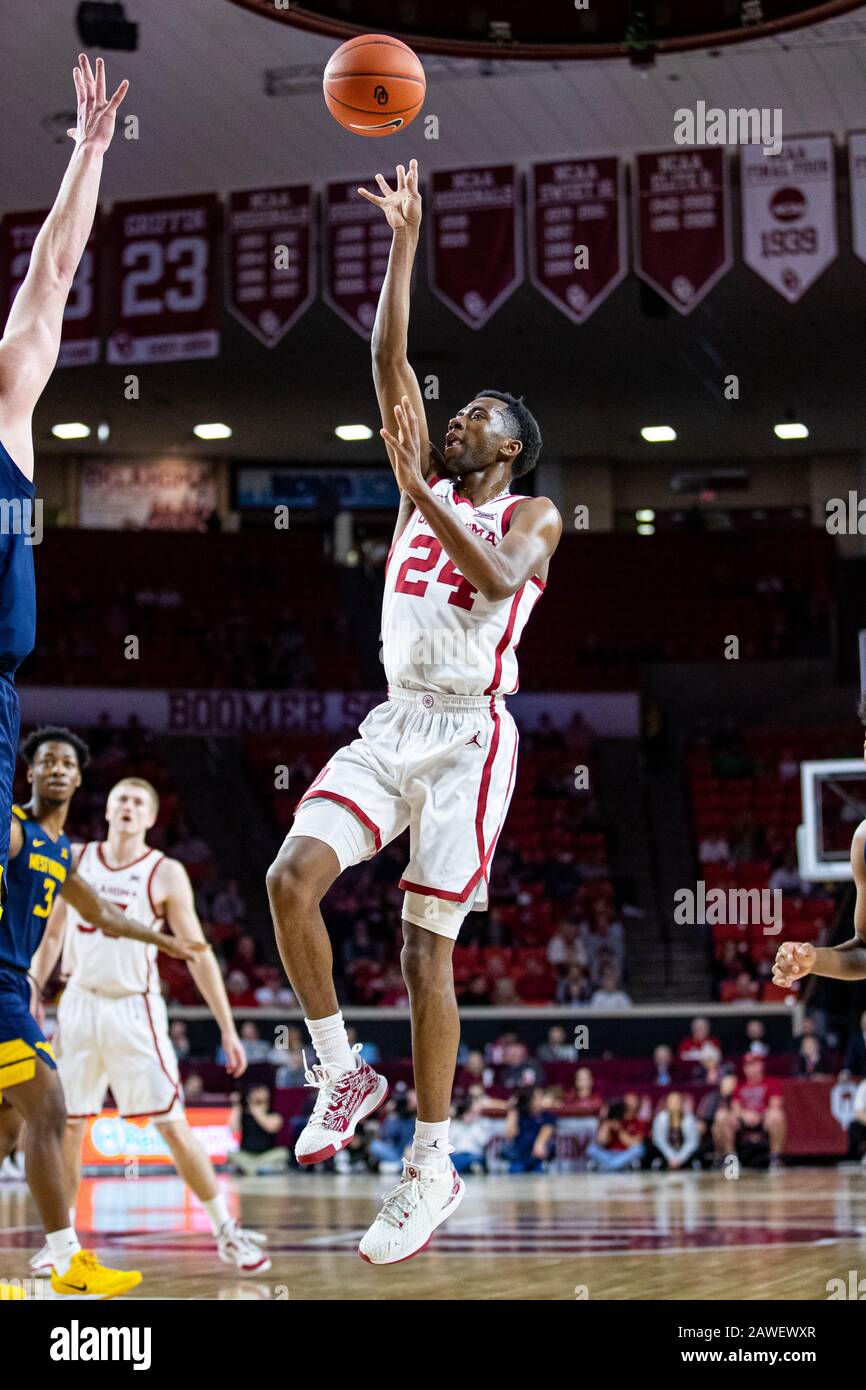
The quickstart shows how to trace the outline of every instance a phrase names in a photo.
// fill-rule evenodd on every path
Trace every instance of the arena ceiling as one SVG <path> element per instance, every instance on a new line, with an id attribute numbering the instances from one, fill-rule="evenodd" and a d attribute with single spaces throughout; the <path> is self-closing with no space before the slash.
<path id="1" fill-rule="evenodd" d="M 711 50 L 660 53 L 652 67 L 639 69 L 618 58 L 576 62 L 460 58 L 440 53 L 427 55 L 428 110 L 440 116 L 440 140 L 427 141 L 420 121 L 390 142 L 364 143 L 340 129 L 322 106 L 320 74 L 337 40 L 269 21 L 231 2 L 126 0 L 126 14 L 140 26 L 137 52 L 106 54 L 110 78 L 130 77 L 129 109 L 140 117 L 140 140 L 117 143 L 106 162 L 104 201 L 208 190 L 223 192 L 273 183 L 362 177 L 416 155 L 424 171 L 478 161 L 527 163 L 539 158 L 666 147 L 672 143 L 673 111 L 701 100 L 718 107 L 781 106 L 789 133 L 866 129 L 866 6 L 808 27 Z M 789 306 L 738 262 L 736 267 L 689 317 L 654 317 L 637 280 L 630 275 L 586 325 L 577 329 L 525 284 L 480 332 L 471 332 L 428 293 L 420 276 L 413 318 L 413 355 L 422 371 L 441 376 L 441 420 L 482 384 L 523 390 L 543 421 L 548 453 L 640 457 L 639 425 L 667 420 L 680 432 L 670 460 L 760 456 L 777 448 L 769 428 L 789 410 L 808 419 L 817 449 L 861 448 L 866 425 L 862 383 L 866 319 L 866 267 L 852 260 L 845 218 L 840 220 L 841 257 L 799 305 Z M 228 318 L 218 361 L 147 368 L 141 401 L 124 403 L 118 368 L 57 371 L 38 410 L 39 447 L 66 451 L 47 432 L 55 419 L 109 420 L 112 449 L 127 453 L 206 448 L 245 457 L 345 460 L 379 459 L 377 442 L 349 446 L 333 438 L 336 423 L 375 420 L 367 346 L 318 301 L 275 351 L 268 351 Z M 0 203 L 3 211 L 44 207 L 64 171 L 72 66 L 80 46 L 75 27 L 76 0 L 53 0 L 50 27 L 40 6 L 6 6 L 0 14 L 1 51 L 17 55 L 4 71 L 5 138 L 0 149 Z M 236 433 L 226 446 L 198 445 L 189 436 L 192 423 L 225 417 Z M 721 399 L 720 381 L 730 371 L 743 383 L 736 409 Z"/>

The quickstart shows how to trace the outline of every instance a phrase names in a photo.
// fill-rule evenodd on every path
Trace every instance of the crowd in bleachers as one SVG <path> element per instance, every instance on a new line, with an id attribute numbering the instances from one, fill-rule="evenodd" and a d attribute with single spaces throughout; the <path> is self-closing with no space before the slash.
<path id="1" fill-rule="evenodd" d="M 836 897 L 822 885 L 806 883 L 799 876 L 794 848 L 797 827 L 802 819 L 799 771 L 801 760 L 850 756 L 850 729 L 815 726 L 741 729 L 729 720 L 716 729 L 703 731 L 693 740 L 687 755 L 687 774 L 696 852 L 701 877 L 709 889 L 777 890 L 782 894 L 783 940 L 825 941 L 837 909 Z M 790 995 L 771 983 L 772 965 L 780 937 L 766 934 L 763 921 L 716 923 L 712 928 L 712 976 L 714 997 L 723 1003 L 779 1002 Z M 846 830 L 849 839 L 856 825 L 856 818 Z"/>

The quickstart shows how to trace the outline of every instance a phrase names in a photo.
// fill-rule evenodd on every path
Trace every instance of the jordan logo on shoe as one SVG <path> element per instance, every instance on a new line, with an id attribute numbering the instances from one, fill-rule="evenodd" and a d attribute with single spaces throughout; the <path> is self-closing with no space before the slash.
<path id="1" fill-rule="evenodd" d="M 474 745 L 480 748 L 481 746 L 479 739 L 480 733 L 480 728 L 472 737 L 471 739 L 467 740 L 465 746 L 469 746 Z"/>

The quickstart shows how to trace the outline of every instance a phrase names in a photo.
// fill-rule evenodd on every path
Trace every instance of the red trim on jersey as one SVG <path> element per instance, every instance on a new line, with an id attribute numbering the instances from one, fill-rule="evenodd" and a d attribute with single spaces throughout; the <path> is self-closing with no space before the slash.
<path id="1" fill-rule="evenodd" d="M 434 896 L 448 901 L 461 902 L 468 896 L 469 888 L 460 893 L 443 889 L 415 883 L 402 877 L 397 886 L 406 891 L 411 891 Z M 477 874 L 473 877 L 477 879 Z"/>
<path id="2" fill-rule="evenodd" d="M 106 869 L 111 872 L 119 872 L 133 866 L 138 863 L 142 862 L 147 856 L 153 852 L 152 847 L 147 847 L 142 855 L 135 859 L 125 864 L 114 866 L 108 864 L 104 856 L 102 847 L 105 842 L 100 842 L 96 844 L 96 852 L 101 862 Z"/>
<path id="3" fill-rule="evenodd" d="M 517 641 L 514 645 L 513 652 L 515 656 L 531 616 L 537 603 L 542 595 L 546 586 L 544 582 L 533 576 L 531 581 L 537 585 L 539 590 L 535 595 L 526 617 L 523 627 Z M 516 678 L 515 685 L 509 694 L 513 694 L 517 692 L 519 688 L 519 669 Z"/>
<path id="4" fill-rule="evenodd" d="M 174 1081 L 166 1067 L 159 1048 L 159 1044 L 151 1012 L 149 999 L 147 994 L 142 994 L 144 1004 L 157 1058 L 161 1069 L 172 1087 L 173 1094 L 170 1104 L 162 1110 L 157 1111 L 137 1112 L 123 1118 L 140 1118 L 146 1115 L 160 1115 L 165 1114 L 172 1108 L 180 1093 L 180 1083 Z"/>
<path id="5" fill-rule="evenodd" d="M 524 590 L 524 586 L 515 593 L 512 603 L 507 624 L 495 652 L 495 662 L 492 680 L 484 692 L 485 696 L 494 692 L 501 679 L 503 654 L 510 643 L 516 619 L 518 609 Z"/>
<path id="6" fill-rule="evenodd" d="M 517 506 L 522 502 L 529 500 L 526 495 L 522 495 L 515 498 L 515 500 L 507 507 L 502 516 L 502 536 L 506 534 L 511 522 L 512 515 Z"/>
<path id="7" fill-rule="evenodd" d="M 494 731 L 487 757 L 483 768 L 476 805 L 475 821 L 476 841 L 479 857 L 479 863 L 483 873 L 484 863 L 484 851 L 483 824 L 486 808 L 492 769 L 499 743 L 501 727 L 501 722 L 495 707 L 495 700 L 491 698 L 490 713 L 494 723 Z"/>
<path id="8" fill-rule="evenodd" d="M 297 804 L 296 811 L 303 805 L 305 801 L 314 797 L 319 797 L 331 800 L 345 807 L 354 813 L 361 822 L 374 835 L 375 847 L 378 853 L 382 847 L 380 830 L 372 820 L 357 804 L 349 798 L 332 791 L 316 789 L 307 791 Z"/>
<path id="9" fill-rule="evenodd" d="M 510 797 L 513 787 L 519 736 L 515 725 L 515 737 L 508 783 L 504 800 L 504 809 L 499 824 L 486 854 L 483 866 L 484 872 L 483 876 L 489 890 L 489 868 L 505 819 L 510 802 Z"/>
<path id="10" fill-rule="evenodd" d="M 546 581 L 542 580 L 536 576 L 531 576 L 529 582 L 534 583 L 543 592 L 546 587 Z"/>
<path id="11" fill-rule="evenodd" d="M 154 875 L 159 866 L 164 860 L 166 856 L 160 853 L 151 870 L 147 883 L 147 894 L 151 909 L 153 911 L 155 920 L 160 920 L 160 915 L 154 903 L 151 891 L 151 887 Z"/>

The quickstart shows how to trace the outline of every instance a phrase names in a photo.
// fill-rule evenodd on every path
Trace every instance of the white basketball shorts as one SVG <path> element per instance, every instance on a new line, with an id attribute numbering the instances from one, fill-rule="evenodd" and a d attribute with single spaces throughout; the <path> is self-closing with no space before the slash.
<path id="1" fill-rule="evenodd" d="M 138 994 L 110 998 L 69 984 L 62 995 L 57 1012 L 58 1028 L 53 1042 L 69 1118 L 83 1118 L 101 1113 L 109 1085 L 117 1108 L 124 1118 L 151 1118 L 157 1123 L 178 1119 L 184 1113 L 176 1055 L 169 1037 L 166 1007 L 161 996 Z"/>
<path id="2" fill-rule="evenodd" d="M 455 940 L 467 911 L 486 908 L 492 858 L 514 788 L 518 740 L 517 728 L 501 697 L 467 697 L 391 688 L 387 702 L 377 705 L 361 724 L 358 738 L 336 752 L 301 797 L 289 837 L 309 835 L 331 845 L 342 869 L 372 857 L 409 826 L 410 857 L 399 886 L 406 891 L 403 916 L 420 926 Z"/>

